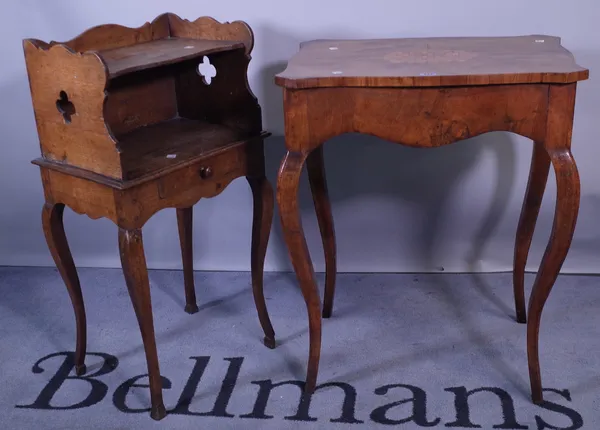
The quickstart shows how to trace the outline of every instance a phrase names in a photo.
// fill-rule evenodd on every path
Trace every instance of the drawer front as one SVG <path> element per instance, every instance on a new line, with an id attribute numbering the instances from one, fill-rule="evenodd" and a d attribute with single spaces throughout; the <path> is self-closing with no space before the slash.
<path id="1" fill-rule="evenodd" d="M 198 162 L 167 175 L 158 181 L 158 191 L 161 199 L 176 199 L 175 205 L 179 200 L 196 199 L 203 197 L 211 197 L 218 194 L 235 178 L 246 175 L 247 167 L 246 146 L 242 145 Z"/>

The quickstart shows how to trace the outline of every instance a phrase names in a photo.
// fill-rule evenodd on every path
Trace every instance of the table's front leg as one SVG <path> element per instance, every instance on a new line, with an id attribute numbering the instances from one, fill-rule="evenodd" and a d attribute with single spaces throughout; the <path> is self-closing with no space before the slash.
<path id="1" fill-rule="evenodd" d="M 537 275 L 530 298 L 527 331 L 527 344 L 530 379 L 533 402 L 537 404 L 543 402 L 543 396 L 540 371 L 539 356 L 539 332 L 541 317 L 544 305 L 556 280 L 571 243 L 576 223 L 579 208 L 580 194 L 580 182 L 577 167 L 570 149 L 570 145 L 575 92 L 575 84 L 566 86 L 550 86 L 548 117 L 544 145 L 554 169 L 557 183 L 557 196 L 554 220 L 550 238 Z"/>
<path id="2" fill-rule="evenodd" d="M 63 214 L 65 205 L 61 203 L 46 202 L 42 211 L 42 220 L 44 232 L 48 246 L 57 267 L 66 286 L 74 309 L 76 320 L 76 346 L 74 359 L 75 371 L 76 375 L 82 375 L 86 373 L 85 359 L 86 351 L 86 316 L 83 298 L 80 283 L 64 230 L 63 219 Z"/>
<path id="3" fill-rule="evenodd" d="M 321 342 L 321 305 L 313 267 L 302 226 L 298 204 L 298 189 L 301 172 L 307 157 L 304 153 L 288 151 L 282 162 L 278 175 L 277 190 L 277 197 L 284 236 L 288 251 L 306 303 L 309 320 L 309 327 L 310 347 L 305 392 L 311 393 L 315 389 L 319 363 Z"/>
<path id="4" fill-rule="evenodd" d="M 128 290 L 139 325 L 143 342 L 147 362 L 151 401 L 151 417 L 156 420 L 164 418 L 166 414 L 162 394 L 162 383 L 159 368 L 154 328 L 148 275 L 142 239 L 141 229 L 127 230 L 119 227 L 119 244 L 122 266 Z"/>

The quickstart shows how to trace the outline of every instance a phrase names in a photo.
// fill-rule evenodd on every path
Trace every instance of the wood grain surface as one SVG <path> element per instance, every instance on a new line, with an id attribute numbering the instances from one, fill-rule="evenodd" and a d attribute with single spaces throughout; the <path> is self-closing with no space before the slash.
<path id="1" fill-rule="evenodd" d="M 125 74 L 160 66 L 171 64 L 219 52 L 236 49 L 243 49 L 245 45 L 241 42 L 237 42 L 214 40 L 201 40 L 185 38 L 171 38 L 155 40 L 148 42 L 99 52 L 99 56 L 104 60 L 108 70 L 109 78 L 114 78 Z"/>
<path id="2" fill-rule="evenodd" d="M 348 40 L 317 40 L 302 43 L 300 50 L 288 63 L 288 67 L 276 77 L 276 84 L 289 88 L 339 87 L 357 86 L 362 87 L 403 87 L 448 86 L 529 83 L 569 83 L 588 78 L 588 70 L 577 65 L 571 53 L 560 45 L 560 38 L 544 35 L 530 36 L 466 38 L 427 38 Z"/>
<path id="3" fill-rule="evenodd" d="M 148 276 L 141 229 L 152 215 L 163 208 L 176 208 L 184 272 L 186 311 L 191 314 L 198 310 L 194 288 L 192 235 L 193 205 L 201 199 L 218 195 L 236 178 L 246 176 L 251 188 L 254 204 L 251 254 L 252 291 L 266 347 L 275 347 L 275 335 L 267 311 L 263 290 L 263 268 L 273 213 L 273 191 L 265 176 L 263 139 L 269 135 L 262 130 L 261 109 L 248 84 L 247 70 L 254 41 L 250 27 L 243 22 L 221 23 L 208 16 L 189 21 L 172 14 L 164 14 L 138 28 L 109 24 L 94 27 L 65 43 L 26 39 L 23 44 L 42 156 L 32 162 L 40 166 L 45 198 L 42 220 L 48 246 L 69 292 L 76 319 L 75 373 L 85 374 L 86 332 L 86 315 L 77 273 L 67 242 L 62 221 L 64 206 L 93 219 L 108 218 L 118 226 L 121 260 L 129 293 L 139 325 L 147 361 L 152 418 L 159 420 L 166 416 L 153 322 Z M 197 69 L 205 55 L 214 68 L 210 77 Z"/>
<path id="4" fill-rule="evenodd" d="M 534 147 L 528 185 L 519 222 L 515 246 L 514 289 L 517 321 L 527 324 L 527 349 L 532 401 L 538 405 L 544 402 L 540 364 L 539 337 L 542 312 L 570 246 L 576 224 L 580 197 L 580 182 L 576 164 L 570 149 L 577 81 L 588 78 L 588 71 L 576 65 L 572 55 L 561 46 L 558 38 L 546 36 L 526 37 L 371 40 L 365 41 L 316 41 L 304 43 L 285 71 L 275 79 L 283 88 L 286 154 L 282 161 L 278 175 L 277 198 L 285 242 L 306 304 L 310 337 L 305 392 L 312 393 L 317 385 L 322 337 L 322 319 L 331 315 L 335 290 L 335 235 L 326 182 L 322 145 L 331 138 L 346 133 L 365 133 L 392 142 L 419 148 L 434 148 L 493 131 L 509 131 L 531 139 Z M 554 168 L 557 187 L 557 201 L 552 232 L 531 293 L 527 316 L 525 304 L 524 270 L 550 166 Z M 299 185 L 303 167 L 307 168 L 326 258 L 326 279 L 324 304 L 322 309 L 311 257 L 304 234 L 298 201 Z"/>

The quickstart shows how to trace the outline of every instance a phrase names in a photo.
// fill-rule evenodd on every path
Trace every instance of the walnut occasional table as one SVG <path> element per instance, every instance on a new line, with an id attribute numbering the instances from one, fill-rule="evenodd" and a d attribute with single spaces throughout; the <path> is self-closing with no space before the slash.
<path id="1" fill-rule="evenodd" d="M 310 347 L 305 391 L 312 392 L 316 386 L 321 344 L 321 305 L 313 268 L 302 227 L 297 198 L 298 186 L 302 167 L 306 164 L 326 257 L 325 295 L 322 316 L 326 318 L 331 315 L 334 295 L 336 268 L 336 248 L 333 221 L 326 183 L 322 144 L 334 136 L 351 132 L 366 133 L 394 142 L 415 147 L 437 147 L 492 131 L 511 131 L 534 141 L 529 180 L 517 231 L 514 258 L 514 289 L 517 321 L 525 324 L 524 270 L 551 163 L 555 171 L 557 183 L 557 202 L 552 232 L 530 295 L 527 328 L 527 347 L 532 398 L 535 403 L 543 402 L 538 345 L 540 321 L 543 308 L 570 246 L 579 208 L 580 188 L 578 172 L 570 147 L 577 81 L 587 79 L 589 71 L 575 64 L 572 54 L 561 46 L 559 37 L 536 36 L 489 38 L 446 38 L 367 40 L 321 40 L 302 43 L 300 50 L 289 62 L 287 69 L 276 77 L 275 82 L 284 88 L 285 136 L 287 151 L 278 174 L 277 197 L 286 244 L 307 305 L 309 319 Z"/>

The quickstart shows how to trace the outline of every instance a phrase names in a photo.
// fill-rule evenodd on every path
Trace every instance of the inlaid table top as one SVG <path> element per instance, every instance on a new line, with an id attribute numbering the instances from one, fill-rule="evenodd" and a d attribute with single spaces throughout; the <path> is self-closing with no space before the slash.
<path id="1" fill-rule="evenodd" d="M 316 40 L 301 43 L 299 52 L 288 62 L 286 70 L 276 76 L 276 84 L 289 88 L 341 87 L 412 87 L 537 83 L 570 83 L 588 78 L 589 71 L 576 64 L 572 54 L 561 45 L 560 38 L 546 35 L 533 35 L 510 37 L 373 39 L 367 40 Z"/>

